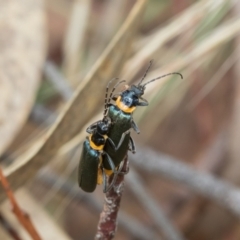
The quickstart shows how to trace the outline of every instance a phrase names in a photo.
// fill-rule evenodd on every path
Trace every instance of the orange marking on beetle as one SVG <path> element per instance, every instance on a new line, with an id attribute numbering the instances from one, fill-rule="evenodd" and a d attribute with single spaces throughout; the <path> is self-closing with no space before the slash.
<path id="1" fill-rule="evenodd" d="M 117 107 L 123 111 L 124 112 L 128 113 L 132 113 L 136 108 L 135 106 L 131 107 L 126 106 L 121 100 L 121 96 L 119 96 L 116 101 L 116 103 Z"/>
<path id="2" fill-rule="evenodd" d="M 92 133 L 89 137 L 89 139 L 90 147 L 94 149 L 95 150 L 103 150 L 104 146 L 104 144 L 99 146 L 95 145 L 93 141 L 91 140 L 92 136 Z M 107 135 L 103 135 L 103 136 L 105 139 L 106 140 L 108 138 Z"/>
<path id="3" fill-rule="evenodd" d="M 98 172 L 97 181 L 98 186 L 99 185 L 103 183 L 103 179 L 102 172 L 100 168 L 98 168 Z"/>

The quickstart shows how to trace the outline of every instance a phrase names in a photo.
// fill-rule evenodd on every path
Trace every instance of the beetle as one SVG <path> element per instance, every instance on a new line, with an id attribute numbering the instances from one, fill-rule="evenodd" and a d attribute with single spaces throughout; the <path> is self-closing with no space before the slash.
<path id="1" fill-rule="evenodd" d="M 108 137 L 108 133 L 110 128 L 113 124 L 110 117 L 107 116 L 108 106 L 114 92 L 117 86 L 125 81 L 125 80 L 118 82 L 113 88 L 109 98 L 108 97 L 108 91 L 109 85 L 113 79 L 107 84 L 105 98 L 105 104 L 103 116 L 103 119 L 94 123 L 88 127 L 86 131 L 90 134 L 84 142 L 82 152 L 78 169 L 78 181 L 79 187 L 83 190 L 87 192 L 93 192 L 95 189 L 97 184 L 101 184 L 103 181 L 103 192 L 106 193 L 111 189 L 114 184 L 116 177 L 121 170 L 121 164 L 117 171 L 113 160 L 103 148 L 106 143 L 109 143 L 113 151 L 117 151 L 121 144 L 122 140 L 121 139 L 117 147 L 112 140 Z M 105 170 L 102 164 L 102 158 L 104 155 L 106 160 L 109 165 L 110 171 Z M 112 182 L 107 186 L 107 177 L 105 176 L 109 176 L 113 173 L 114 175 Z"/>
<path id="2" fill-rule="evenodd" d="M 133 153 L 135 150 L 135 146 L 133 141 L 130 135 L 131 128 L 139 134 L 140 132 L 137 125 L 134 121 L 132 116 L 137 106 L 148 106 L 148 101 L 142 97 L 146 88 L 146 85 L 159 79 L 173 74 L 178 74 L 183 78 L 181 74 L 176 72 L 169 73 L 159 77 L 153 79 L 143 84 L 142 83 L 146 76 L 152 64 L 151 60 L 145 73 L 140 81 L 137 85 L 132 85 L 125 90 L 113 96 L 112 98 L 115 102 L 115 104 L 109 103 L 108 110 L 108 117 L 111 118 L 114 123 L 110 128 L 108 136 L 115 144 L 119 142 L 120 145 L 116 152 L 111 147 L 109 143 L 105 143 L 104 149 L 113 160 L 116 167 L 122 162 L 129 148 Z M 104 169 L 111 170 L 111 167 L 105 156 L 103 158 L 103 165 Z"/>

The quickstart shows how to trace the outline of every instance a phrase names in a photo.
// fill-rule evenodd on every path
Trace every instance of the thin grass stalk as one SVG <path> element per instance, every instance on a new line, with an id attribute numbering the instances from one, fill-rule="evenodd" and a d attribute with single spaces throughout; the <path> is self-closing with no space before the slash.
<path id="1" fill-rule="evenodd" d="M 84 42 L 87 29 L 89 23 L 89 19 L 91 8 L 92 0 L 75 0 L 73 4 L 72 12 L 69 25 L 64 44 L 64 67 L 65 73 L 69 82 L 72 87 L 75 87 L 78 79 L 74 78 L 81 70 L 81 64 L 84 53 Z"/>
<path id="2" fill-rule="evenodd" d="M 240 123 L 240 74 L 239 72 L 240 62 L 239 58 L 240 54 L 240 36 L 238 35 L 235 40 L 235 44 L 234 53 L 235 56 L 238 60 L 235 65 L 234 72 L 235 79 L 234 86 L 235 91 L 234 92 L 234 98 L 233 109 L 232 120 L 230 123 L 231 129 L 230 150 L 230 156 L 231 160 L 228 165 L 228 167 L 226 170 L 226 178 L 237 184 L 239 184 L 240 183 L 239 174 L 239 170 L 238 172 L 240 165 L 239 157 L 240 151 L 239 145 L 240 135 L 239 131 Z M 235 17 L 239 19 L 240 15 L 240 5 L 239 0 L 234 10 L 234 13 Z"/>
<path id="3" fill-rule="evenodd" d="M 65 101 L 69 100 L 73 93 L 73 91 L 70 86 L 69 82 L 67 80 L 61 73 L 58 69 L 56 65 L 52 62 L 50 61 L 46 61 L 44 67 L 44 73 L 50 82 L 52 83 L 54 87 L 57 91 L 62 97 Z"/>
<path id="4" fill-rule="evenodd" d="M 217 178 L 205 172 L 199 171 L 179 161 L 168 155 L 162 154 L 146 148 L 142 147 L 138 149 L 137 153 L 131 156 L 131 160 L 136 165 L 140 167 L 145 170 L 149 171 L 153 174 L 159 174 L 163 177 L 177 182 L 189 188 L 193 191 L 216 202 L 230 211 L 236 216 L 240 219 L 240 189 L 228 182 Z"/>
<path id="5" fill-rule="evenodd" d="M 160 28 L 160 30 L 155 33 L 148 42 L 148 43 L 143 46 L 128 62 L 124 67 L 123 72 L 127 78 L 132 79 L 140 69 L 144 68 L 146 63 L 150 59 L 154 58 L 160 54 L 161 54 L 161 49 L 165 44 L 185 31 L 193 27 L 193 23 L 197 22 L 202 19 L 207 15 L 205 14 L 210 14 L 214 10 L 214 6 L 215 1 L 211 0 L 205 1 L 207 0 L 202 0 L 193 5 L 177 16 L 172 19 L 165 27 Z"/>
<path id="6" fill-rule="evenodd" d="M 143 181 L 137 172 L 132 169 L 131 170 L 126 180 L 130 189 L 133 191 L 141 203 L 142 205 L 153 219 L 155 223 L 165 238 L 165 239 L 178 240 L 183 240 L 185 239 L 179 231 L 174 227 L 161 208 L 157 202 L 152 198 L 151 194 L 146 186 L 144 186 L 144 182 Z"/>
<path id="7" fill-rule="evenodd" d="M 239 61 L 239 55 L 237 56 L 236 54 L 232 54 L 227 58 L 219 69 L 213 76 L 203 87 L 194 97 L 187 105 L 187 107 L 189 110 L 193 110 L 211 91 L 215 88 L 218 83 L 222 80 L 224 76 L 237 61 Z"/>

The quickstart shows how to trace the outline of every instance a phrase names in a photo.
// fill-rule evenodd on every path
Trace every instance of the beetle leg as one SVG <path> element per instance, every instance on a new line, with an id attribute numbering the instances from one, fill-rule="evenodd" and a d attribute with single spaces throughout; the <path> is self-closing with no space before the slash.
<path id="1" fill-rule="evenodd" d="M 123 166 L 123 160 L 120 164 L 120 166 L 118 170 L 116 170 L 116 168 L 111 158 L 106 152 L 102 151 L 100 152 L 104 155 L 106 155 L 107 159 L 112 171 L 113 171 L 114 177 L 113 175 L 113 179 L 111 183 L 108 187 L 104 187 L 107 189 L 103 189 L 106 191 L 104 193 L 108 192 L 113 186 L 116 180 L 117 174 L 118 176 L 119 172 L 120 174 Z M 104 179 L 106 176 L 103 175 Z M 105 175 L 105 172 L 104 173 Z M 104 180 L 105 182 L 105 179 Z M 104 184 L 105 186 L 105 183 Z"/>
<path id="2" fill-rule="evenodd" d="M 129 170 L 129 167 L 126 172 L 122 172 L 122 169 L 124 165 L 124 161 L 122 161 L 119 166 L 118 170 L 113 172 L 115 173 L 114 174 L 111 182 L 108 186 L 107 183 L 107 177 L 105 172 L 102 166 L 101 167 L 102 172 L 103 176 L 103 192 L 106 193 L 112 189 L 113 188 L 117 178 L 118 174 L 127 174 Z"/>
<path id="3" fill-rule="evenodd" d="M 141 102 L 140 103 L 139 101 L 138 106 L 142 107 L 140 106 L 148 106 L 148 101 L 142 97 L 139 98 L 143 101 Z"/>
<path id="4" fill-rule="evenodd" d="M 124 165 L 124 161 L 121 162 L 119 168 L 118 172 L 120 172 L 117 174 L 121 174 L 124 175 L 128 173 L 129 171 L 129 160 L 127 160 L 127 166 L 126 171 L 122 171 L 123 165 Z"/>
<path id="5" fill-rule="evenodd" d="M 139 102 L 138 101 L 137 106 L 148 106 L 149 104 L 145 102 Z"/>
<path id="6" fill-rule="evenodd" d="M 113 178 L 111 182 L 107 187 L 107 184 L 104 188 L 103 192 L 106 193 L 111 190 L 114 185 L 116 181 L 117 175 L 119 174 L 114 174 Z M 104 172 L 105 176 L 106 176 L 106 175 Z"/>
<path id="7" fill-rule="evenodd" d="M 122 172 L 123 164 L 124 166 L 124 161 L 120 161 L 122 162 L 119 164 L 119 167 L 117 173 L 120 174 L 125 174 L 125 172 Z"/>
<path id="8" fill-rule="evenodd" d="M 111 158 L 105 151 L 101 151 L 102 155 L 106 155 L 107 160 L 110 166 L 110 167 L 114 174 L 117 173 L 116 169 L 114 168 L 116 168 Z"/>
<path id="9" fill-rule="evenodd" d="M 117 151 L 122 144 L 124 140 L 126 135 L 130 133 L 130 129 L 128 130 L 123 133 L 122 134 L 122 135 L 117 147 L 116 146 L 111 138 L 107 138 L 107 139 L 114 150 Z"/>
<path id="10" fill-rule="evenodd" d="M 131 123 L 131 125 L 134 130 L 139 134 L 140 132 L 140 130 L 139 130 L 137 125 L 132 118 Z"/>
<path id="11" fill-rule="evenodd" d="M 132 153 L 136 153 L 135 144 L 131 136 L 130 137 L 129 145 L 129 149 Z"/>
<path id="12" fill-rule="evenodd" d="M 103 192 L 105 193 L 109 191 L 113 188 L 115 183 L 117 179 L 118 174 L 126 174 L 122 172 L 121 173 L 124 163 L 124 162 L 123 160 L 120 164 L 118 170 L 114 173 L 111 183 L 106 187 L 105 185 Z M 105 176 L 106 178 L 106 175 L 104 171 Z"/>

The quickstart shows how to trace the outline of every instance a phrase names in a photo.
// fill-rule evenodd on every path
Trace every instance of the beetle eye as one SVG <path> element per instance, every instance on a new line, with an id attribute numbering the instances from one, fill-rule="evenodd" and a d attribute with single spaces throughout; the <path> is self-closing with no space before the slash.
<path id="1" fill-rule="evenodd" d="M 131 106 L 132 105 L 133 99 L 129 97 L 125 97 L 124 100 L 124 104 L 128 106 Z"/>
<path id="2" fill-rule="evenodd" d="M 109 130 L 108 129 L 108 126 L 106 125 L 104 125 L 102 129 L 105 131 Z"/>

